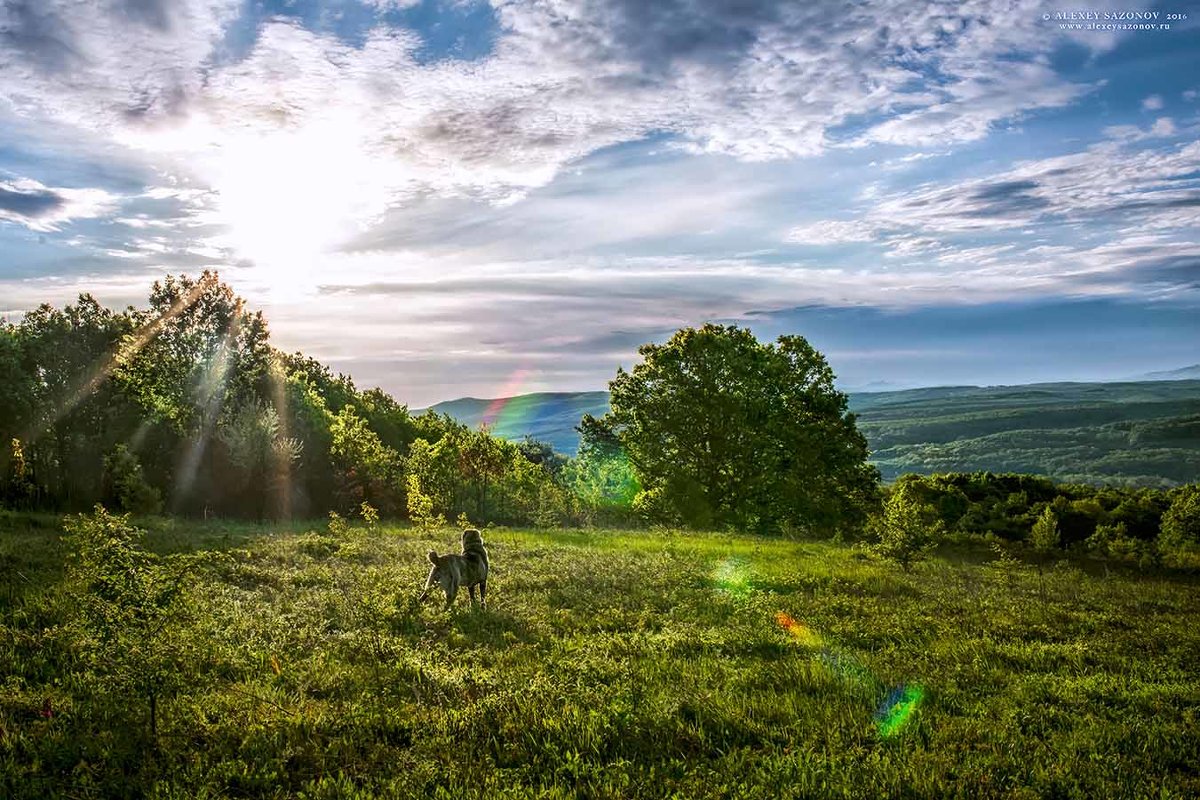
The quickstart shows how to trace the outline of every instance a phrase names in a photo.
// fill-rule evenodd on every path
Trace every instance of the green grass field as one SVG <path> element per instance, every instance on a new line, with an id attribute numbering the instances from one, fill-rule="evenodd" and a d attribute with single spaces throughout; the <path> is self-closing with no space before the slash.
<path id="1" fill-rule="evenodd" d="M 409 529 L 355 530 L 336 536 L 298 526 L 279 528 L 161 521 L 153 524 L 146 543 L 158 553 L 215 549 L 228 553 L 201 566 L 178 631 L 188 679 L 184 692 L 161 705 L 157 749 L 148 742 L 141 701 L 79 673 L 61 588 L 63 554 L 56 519 L 0 516 L 0 797 L 679 797 L 1200 797 L 1200 595 L 1195 577 L 1063 563 L 1045 568 L 996 561 L 992 551 L 964 546 L 903 572 L 845 545 L 664 532 L 486 531 L 493 566 L 488 611 L 470 610 L 464 590 L 451 614 L 434 601 L 412 605 L 426 572 L 425 551 L 457 548 L 455 530 L 424 534 Z"/>

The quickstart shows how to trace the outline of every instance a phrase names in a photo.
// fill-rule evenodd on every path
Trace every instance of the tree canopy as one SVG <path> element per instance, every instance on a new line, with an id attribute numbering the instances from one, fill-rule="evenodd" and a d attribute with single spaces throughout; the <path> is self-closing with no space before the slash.
<path id="1" fill-rule="evenodd" d="M 642 489 L 635 503 L 648 514 L 698 527 L 729 526 L 758 530 L 800 529 L 822 530 L 859 525 L 876 500 L 878 474 L 867 462 L 867 444 L 847 409 L 847 397 L 833 387 L 834 375 L 823 356 L 801 336 L 781 336 L 773 343 L 761 344 L 751 332 L 738 326 L 710 325 L 679 330 L 666 344 L 647 344 L 638 349 L 643 360 L 629 371 L 620 368 L 610 385 L 611 411 L 601 418 L 585 417 L 581 425 L 586 447 L 610 449 L 618 445 L 633 466 Z"/>
<path id="2" fill-rule="evenodd" d="M 272 347 L 266 322 L 211 271 L 194 278 L 169 276 L 153 284 L 146 309 L 109 310 L 87 294 L 61 310 L 45 304 L 12 323 L 0 320 L 0 504 L 20 509 L 73 510 L 101 502 L 116 510 L 267 518 L 341 512 L 406 514 L 411 486 L 431 502 L 430 513 L 452 519 L 465 512 L 474 522 L 567 522 L 581 513 L 580 504 L 561 476 L 563 458 L 535 441 L 516 446 L 432 412 L 416 417 L 382 389 L 359 390 L 349 378 L 300 353 L 286 354 Z"/>

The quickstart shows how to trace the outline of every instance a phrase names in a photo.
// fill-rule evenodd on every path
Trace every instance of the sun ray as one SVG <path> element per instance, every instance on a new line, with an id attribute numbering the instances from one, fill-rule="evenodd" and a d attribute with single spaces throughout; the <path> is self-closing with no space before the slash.
<path id="1" fill-rule="evenodd" d="M 281 515 L 283 519 L 290 519 L 292 512 L 292 459 L 278 447 L 272 449 L 270 485 L 275 497 L 275 511 Z M 273 403 L 279 420 L 277 440 L 284 442 L 290 439 L 290 432 L 285 369 L 281 359 L 274 356 L 268 369 L 268 381 Z"/>
<path id="2" fill-rule="evenodd" d="M 233 360 L 231 353 L 241 322 L 241 308 L 240 303 L 228 324 L 215 354 L 209 361 L 199 384 L 199 397 L 201 404 L 201 428 L 192 439 L 182 460 L 176 480 L 175 493 L 178 502 L 190 493 L 225 398 L 225 391 Z"/>
<path id="3" fill-rule="evenodd" d="M 25 432 L 22 441 L 33 442 L 65 417 L 95 392 L 117 369 L 130 363 L 144 347 L 160 333 L 166 325 L 194 304 L 205 288 L 203 282 L 198 282 L 187 294 L 180 297 L 165 311 L 157 317 L 125 335 L 113 350 L 107 354 L 81 378 L 65 400 L 55 406 L 47 417 L 32 425 Z"/>

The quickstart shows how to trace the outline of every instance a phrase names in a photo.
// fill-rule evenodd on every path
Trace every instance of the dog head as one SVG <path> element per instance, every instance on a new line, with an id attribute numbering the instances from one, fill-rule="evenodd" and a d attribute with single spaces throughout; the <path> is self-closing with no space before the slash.
<path id="1" fill-rule="evenodd" d="M 427 557 L 432 566 L 426 584 L 427 589 L 435 583 L 439 584 L 444 591 L 451 592 L 457 587 L 457 576 L 449 557 L 445 556 L 439 557 L 435 550 L 430 550 Z"/>
<path id="2" fill-rule="evenodd" d="M 462 547 L 465 549 L 473 545 L 482 545 L 483 541 L 480 531 L 476 529 L 465 529 L 462 534 Z"/>

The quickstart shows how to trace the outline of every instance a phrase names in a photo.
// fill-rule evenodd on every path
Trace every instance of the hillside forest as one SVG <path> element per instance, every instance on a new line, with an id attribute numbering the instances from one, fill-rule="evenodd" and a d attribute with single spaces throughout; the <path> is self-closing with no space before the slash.
<path id="1" fill-rule="evenodd" d="M 88 294 L 60 309 L 46 304 L 0 327 L 0 497 L 7 508 L 24 511 L 79 511 L 100 504 L 116 512 L 250 519 L 381 516 L 427 527 L 464 519 L 474 524 L 560 526 L 706 524 L 681 517 L 676 506 L 656 501 L 671 487 L 688 484 L 661 462 L 649 467 L 629 455 L 653 451 L 597 429 L 569 456 L 534 438 L 511 442 L 432 410 L 417 415 L 380 388 L 364 389 L 303 353 L 284 353 L 272 346 L 267 321 L 209 271 L 196 278 L 168 276 L 152 285 L 146 308 L 107 309 Z M 1195 484 L 1168 488 L 1115 486 L 991 472 L 898 475 L 890 486 L 881 486 L 878 472 L 851 467 L 855 508 L 819 519 L 764 511 L 763 492 L 803 495 L 807 489 L 793 483 L 731 479 L 730 486 L 754 483 L 759 499 L 755 514 L 715 511 L 706 522 L 749 524 L 764 533 L 810 533 L 882 539 L 886 531 L 908 531 L 908 548 L 919 552 L 924 531 L 1028 540 L 1041 519 L 1055 528 L 1054 546 L 1084 548 L 1106 557 L 1155 562 L 1196 540 L 1200 502 Z M 821 398 L 851 442 L 852 461 L 866 457 L 844 395 L 832 389 L 832 371 L 803 340 L 792 336 L 778 351 L 801 352 L 826 387 Z M 680 340 L 739 341 L 755 354 L 753 337 L 735 328 L 707 327 Z M 739 445 L 744 465 L 771 443 L 751 440 Z"/>

